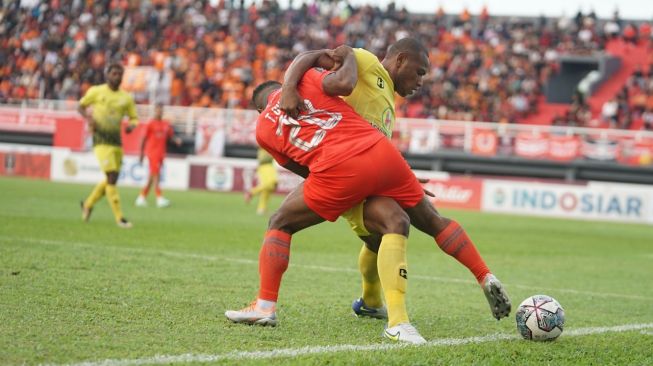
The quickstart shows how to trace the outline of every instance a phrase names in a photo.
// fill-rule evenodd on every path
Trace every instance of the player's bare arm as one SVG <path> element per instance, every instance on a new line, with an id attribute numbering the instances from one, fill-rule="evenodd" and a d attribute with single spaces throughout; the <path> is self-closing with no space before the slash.
<path id="1" fill-rule="evenodd" d="M 85 107 L 80 104 L 78 107 L 78 112 L 87 123 L 90 131 L 92 133 L 95 128 L 95 122 L 91 115 L 89 114 L 87 108 L 89 107 Z"/>
<path id="2" fill-rule="evenodd" d="M 141 141 L 140 148 L 139 163 L 142 164 L 144 160 L 144 153 L 147 137 L 147 133 L 142 139 Z"/>
<path id="3" fill-rule="evenodd" d="M 357 65 L 353 49 L 347 46 L 340 46 L 335 50 L 334 55 L 338 58 L 341 54 L 343 58 L 342 66 L 325 77 L 322 82 L 322 87 L 325 93 L 326 94 L 332 96 L 346 96 L 352 93 L 356 85 L 358 78 L 358 72 Z"/>
<path id="4" fill-rule="evenodd" d="M 130 133 L 136 128 L 136 125 L 134 124 L 128 124 L 125 129 L 125 132 L 129 134 Z"/>
<path id="5" fill-rule="evenodd" d="M 318 67 L 330 70 L 337 70 L 343 63 L 347 52 L 338 51 L 339 48 L 333 50 L 327 49 L 311 51 L 307 51 L 299 54 L 293 61 L 284 75 L 284 81 L 281 94 L 280 107 L 282 111 L 291 117 L 296 118 L 303 107 L 300 97 L 297 90 L 297 85 L 306 71 L 313 67 Z"/>

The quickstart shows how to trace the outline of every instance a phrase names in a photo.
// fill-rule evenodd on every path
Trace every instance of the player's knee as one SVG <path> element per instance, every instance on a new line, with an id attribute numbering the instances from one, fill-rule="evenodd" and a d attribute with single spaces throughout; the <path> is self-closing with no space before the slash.
<path id="1" fill-rule="evenodd" d="M 284 224 L 284 219 L 283 214 L 278 211 L 275 211 L 270 217 L 268 223 L 268 229 L 279 230 Z"/>
<path id="2" fill-rule="evenodd" d="M 399 211 L 394 211 L 387 214 L 385 222 L 384 221 L 385 232 L 380 234 L 386 234 L 390 233 L 399 234 L 406 236 L 408 236 L 410 225 L 410 220 L 408 215 L 402 210 L 397 210 Z"/>
<path id="3" fill-rule="evenodd" d="M 111 185 L 115 185 L 117 183 L 119 174 L 118 172 L 108 172 L 106 173 L 107 183 Z"/>
<path id="4" fill-rule="evenodd" d="M 289 233 L 290 234 L 294 234 L 297 230 L 295 223 L 293 221 L 291 216 L 287 214 L 280 210 L 275 211 L 270 217 L 268 224 L 268 230 L 277 230 Z"/>
<path id="5" fill-rule="evenodd" d="M 443 216 L 437 215 L 434 220 L 434 224 L 436 233 L 438 234 L 446 228 L 453 220 L 450 219 Z"/>

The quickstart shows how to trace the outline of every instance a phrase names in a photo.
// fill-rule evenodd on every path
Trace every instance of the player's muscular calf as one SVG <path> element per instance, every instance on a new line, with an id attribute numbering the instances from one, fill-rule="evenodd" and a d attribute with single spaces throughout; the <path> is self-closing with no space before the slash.
<path id="1" fill-rule="evenodd" d="M 427 197 L 424 197 L 416 206 L 406 209 L 407 214 L 409 215 L 411 224 L 419 230 L 427 234 L 435 237 L 447 227 L 451 220 L 440 215 L 436 208 L 431 203 Z"/>

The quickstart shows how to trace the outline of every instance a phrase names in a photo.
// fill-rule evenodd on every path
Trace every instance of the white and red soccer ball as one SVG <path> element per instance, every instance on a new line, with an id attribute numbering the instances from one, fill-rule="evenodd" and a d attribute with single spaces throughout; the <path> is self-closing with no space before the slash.
<path id="1" fill-rule="evenodd" d="M 553 298 L 545 295 L 535 295 L 524 300 L 519 306 L 516 312 L 516 318 L 517 328 L 522 337 L 528 340 L 545 341 L 554 340 L 562 333 L 565 320 L 564 308 Z"/>

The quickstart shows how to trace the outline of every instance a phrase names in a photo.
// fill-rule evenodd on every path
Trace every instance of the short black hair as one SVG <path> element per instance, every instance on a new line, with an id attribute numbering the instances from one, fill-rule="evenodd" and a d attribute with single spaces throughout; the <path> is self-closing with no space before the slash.
<path id="1" fill-rule="evenodd" d="M 252 102 L 258 110 L 257 101 L 260 95 L 260 97 L 266 96 L 264 94 L 268 89 L 272 89 L 273 87 L 276 89 L 282 86 L 280 82 L 272 80 L 268 80 L 258 85 L 254 90 L 252 96 Z M 263 102 L 267 102 L 265 101 L 260 101 Z"/>
<path id="2" fill-rule="evenodd" d="M 406 37 L 408 38 L 403 38 L 390 45 L 387 51 L 387 56 L 393 56 L 399 53 L 411 53 L 417 55 L 423 54 L 428 56 L 428 51 L 424 45 L 421 41 L 415 38 L 411 37 Z"/>
<path id="3" fill-rule="evenodd" d="M 112 71 L 113 69 L 117 69 L 124 70 L 124 69 L 123 65 L 117 62 L 111 62 L 106 68 L 106 72 L 108 73 Z"/>

